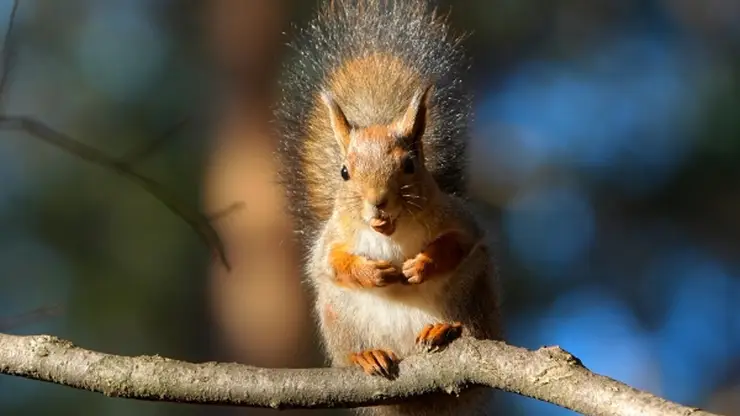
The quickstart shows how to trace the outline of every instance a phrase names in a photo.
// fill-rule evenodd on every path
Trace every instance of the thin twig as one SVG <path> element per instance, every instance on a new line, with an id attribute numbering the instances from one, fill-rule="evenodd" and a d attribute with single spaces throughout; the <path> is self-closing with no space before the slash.
<path id="1" fill-rule="evenodd" d="M 240 202 L 235 202 L 223 209 L 215 212 L 209 215 L 208 217 L 211 222 L 218 221 L 238 211 L 243 209 L 245 207 L 245 203 L 242 201 L 238 201 Z"/>
<path id="2" fill-rule="evenodd" d="M 2 54 L 3 58 L 2 67 L 2 71 L 0 74 L 0 101 L 4 96 L 7 83 L 11 70 L 10 63 L 13 56 L 13 52 L 11 38 L 16 18 L 16 14 L 19 6 L 19 0 L 14 0 L 13 3 L 4 37 Z"/>
<path id="3" fill-rule="evenodd" d="M 117 172 L 138 185 L 165 205 L 192 227 L 205 243 L 209 247 L 215 250 L 219 258 L 226 268 L 230 270 L 230 265 L 222 242 L 206 216 L 197 211 L 184 206 L 162 186 L 155 181 L 136 172 L 127 165 L 93 147 L 78 141 L 65 134 L 60 132 L 41 122 L 29 117 L 0 115 L 0 129 L 22 131 L 36 138 L 70 153 L 86 161 L 111 170 Z"/>
<path id="4" fill-rule="evenodd" d="M 54 129 L 42 122 L 29 117 L 15 116 L 9 116 L 2 114 L 0 118 L 0 129 L 24 131 L 31 136 L 44 141 L 94 164 L 113 170 L 135 183 L 151 194 L 190 225 L 207 245 L 214 250 L 226 268 L 230 271 L 230 266 L 223 245 L 216 232 L 204 215 L 181 204 L 159 184 L 153 180 L 134 171 L 129 165 L 133 160 L 144 156 L 153 150 L 151 145 L 147 148 L 131 154 L 127 158 L 120 160 L 113 158 L 98 150 Z M 3 44 L 3 64 L 0 76 L 0 100 L 10 74 L 10 62 L 12 57 L 11 38 L 17 11 L 19 4 L 19 0 L 14 0 Z"/>
<path id="5" fill-rule="evenodd" d="M 40 321 L 46 318 L 53 317 L 60 315 L 64 308 L 60 305 L 53 305 L 49 306 L 44 306 L 22 314 L 10 317 L 0 318 L 0 331 L 8 331 L 13 330 L 19 327 L 26 326 Z"/>
<path id="6" fill-rule="evenodd" d="M 119 159 L 119 163 L 126 165 L 131 166 L 141 161 L 152 154 L 157 151 L 175 137 L 177 133 L 181 131 L 192 120 L 188 117 L 184 117 L 168 129 L 158 137 L 149 141 L 142 146 L 134 149 L 124 156 Z"/>

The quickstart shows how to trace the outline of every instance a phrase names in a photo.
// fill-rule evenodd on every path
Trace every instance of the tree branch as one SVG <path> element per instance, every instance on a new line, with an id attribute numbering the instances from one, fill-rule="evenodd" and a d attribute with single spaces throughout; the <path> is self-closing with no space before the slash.
<path id="1" fill-rule="evenodd" d="M 577 358 L 557 347 L 547 347 L 532 351 L 492 341 L 482 341 L 464 338 L 454 342 L 442 352 L 414 355 L 400 362 L 398 377 L 392 381 L 366 375 L 357 369 L 265 369 L 230 363 L 191 363 L 155 356 L 126 357 L 86 350 L 52 336 L 19 336 L 0 334 L 0 373 L 24 377 L 91 391 L 114 397 L 187 403 L 214 404 L 284 409 L 291 408 L 343 408 L 392 403 L 430 392 L 445 392 L 454 394 L 471 385 L 482 385 L 549 402 L 587 415 L 600 416 L 718 416 L 704 411 L 679 405 L 589 371 Z"/>
<path id="2" fill-rule="evenodd" d="M 207 216 L 182 204 L 163 187 L 155 181 L 134 171 L 131 165 L 151 154 L 163 145 L 187 123 L 188 119 L 183 119 L 161 137 L 119 159 L 111 157 L 97 149 L 78 141 L 38 120 L 29 117 L 5 115 L 2 111 L 2 101 L 10 76 L 14 54 L 12 36 L 20 1 L 14 0 L 12 6 L 2 45 L 2 67 L 0 67 L 0 130 L 13 130 L 22 131 L 35 138 L 57 147 L 82 159 L 118 173 L 139 186 L 156 198 L 178 216 L 190 225 L 206 245 L 214 251 L 227 270 L 231 269 L 223 244 Z"/>
<path id="3" fill-rule="evenodd" d="M 117 161 L 126 166 L 131 166 L 149 156 L 159 150 L 176 137 L 177 133 L 179 132 L 192 121 L 190 117 L 184 117 L 158 137 L 145 143 L 140 147 L 131 150 Z"/>
<path id="4" fill-rule="evenodd" d="M 155 181 L 134 171 L 129 165 L 128 161 L 120 161 L 91 146 L 76 140 L 69 136 L 52 128 L 46 124 L 33 118 L 20 116 L 9 116 L 0 114 L 0 130 L 11 130 L 24 132 L 32 137 L 57 147 L 86 161 L 108 169 L 125 177 L 139 186 L 157 199 L 183 220 L 197 233 L 204 243 L 214 251 L 226 268 L 230 271 L 230 264 L 228 260 L 225 248 L 216 231 L 211 224 L 207 216 L 182 204 L 163 187 Z"/>

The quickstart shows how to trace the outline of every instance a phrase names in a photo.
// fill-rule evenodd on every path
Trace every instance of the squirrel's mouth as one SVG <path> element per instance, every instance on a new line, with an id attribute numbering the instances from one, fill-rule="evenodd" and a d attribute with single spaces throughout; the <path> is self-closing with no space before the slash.
<path id="1" fill-rule="evenodd" d="M 375 217 L 377 218 L 372 218 L 369 222 L 370 227 L 374 229 L 375 231 L 385 235 L 389 236 L 393 234 L 395 230 L 395 221 L 388 217 Z"/>

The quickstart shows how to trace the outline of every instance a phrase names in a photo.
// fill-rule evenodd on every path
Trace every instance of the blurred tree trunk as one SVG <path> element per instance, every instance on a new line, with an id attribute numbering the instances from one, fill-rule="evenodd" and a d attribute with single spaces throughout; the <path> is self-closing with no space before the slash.
<path id="1" fill-rule="evenodd" d="M 280 35 L 285 21 L 285 2 L 272 0 L 214 0 L 203 3 L 207 17 L 208 44 L 215 60 L 222 92 L 212 139 L 213 144 L 204 184 L 204 204 L 207 212 L 219 211 L 237 201 L 244 201 L 244 207 L 220 220 L 216 226 L 225 244 L 234 268 L 230 274 L 215 264 L 212 270 L 210 300 L 216 331 L 218 358 L 269 367 L 300 367 L 322 365 L 317 351 L 307 293 L 301 285 L 299 261 L 292 239 L 292 225 L 284 210 L 285 196 L 276 181 L 276 165 L 273 155 L 276 142 L 269 129 L 269 109 L 276 80 L 277 66 L 283 47 Z M 249 410 L 247 414 L 263 414 L 266 410 Z"/>

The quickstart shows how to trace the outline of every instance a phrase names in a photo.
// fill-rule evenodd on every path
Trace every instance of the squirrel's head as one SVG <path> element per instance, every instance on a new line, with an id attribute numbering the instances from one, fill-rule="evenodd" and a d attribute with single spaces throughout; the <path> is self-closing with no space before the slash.
<path id="1" fill-rule="evenodd" d="M 389 236 L 396 230 L 396 221 L 405 214 L 413 215 L 426 207 L 434 182 L 424 165 L 422 138 L 427 126 L 427 111 L 432 86 L 416 91 L 404 112 L 390 124 L 359 127 L 349 123 L 343 111 L 329 93 L 322 93 L 321 98 L 328 109 L 332 129 L 343 155 L 343 163 L 336 173 L 344 183 L 341 196 L 343 206 L 349 206 L 359 214 L 362 220 L 376 231 Z"/>

